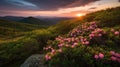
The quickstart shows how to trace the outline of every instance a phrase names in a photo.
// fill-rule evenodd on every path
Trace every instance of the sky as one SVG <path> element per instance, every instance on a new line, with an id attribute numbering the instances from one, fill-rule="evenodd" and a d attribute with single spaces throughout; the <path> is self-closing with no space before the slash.
<path id="1" fill-rule="evenodd" d="M 116 7 L 120 6 L 120 0 L 0 0 L 0 16 L 51 16 L 66 17 L 73 17 L 79 14 L 84 15 L 88 13 L 104 9 L 109 8 Z"/>

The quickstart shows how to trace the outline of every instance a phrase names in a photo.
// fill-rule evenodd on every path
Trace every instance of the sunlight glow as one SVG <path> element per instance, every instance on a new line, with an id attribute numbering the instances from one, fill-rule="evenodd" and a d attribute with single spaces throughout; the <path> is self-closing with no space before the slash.
<path id="1" fill-rule="evenodd" d="M 84 15 L 85 14 L 81 14 L 79 13 L 75 15 L 78 17 L 80 17 Z"/>

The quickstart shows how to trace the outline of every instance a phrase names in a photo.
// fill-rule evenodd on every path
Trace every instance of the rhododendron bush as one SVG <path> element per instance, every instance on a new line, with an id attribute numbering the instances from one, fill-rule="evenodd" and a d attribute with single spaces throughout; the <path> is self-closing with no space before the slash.
<path id="1" fill-rule="evenodd" d="M 104 66 L 111 67 L 116 67 L 120 66 L 120 33 L 120 29 L 108 28 L 110 29 L 99 28 L 99 25 L 98 27 L 97 22 L 87 22 L 83 24 L 78 26 L 71 31 L 67 34 L 65 35 L 59 36 L 53 41 L 48 42 L 49 44 L 48 46 L 43 49 L 47 51 L 45 58 L 46 64 L 51 67 L 84 67 L 106 67 Z"/>

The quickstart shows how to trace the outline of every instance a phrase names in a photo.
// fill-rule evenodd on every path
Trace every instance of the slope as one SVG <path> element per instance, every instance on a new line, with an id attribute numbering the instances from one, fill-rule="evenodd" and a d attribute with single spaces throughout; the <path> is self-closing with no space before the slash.
<path id="1" fill-rule="evenodd" d="M 19 21 L 21 22 L 30 24 L 41 25 L 48 25 L 50 24 L 42 20 L 32 17 L 29 17 L 25 18 Z"/>

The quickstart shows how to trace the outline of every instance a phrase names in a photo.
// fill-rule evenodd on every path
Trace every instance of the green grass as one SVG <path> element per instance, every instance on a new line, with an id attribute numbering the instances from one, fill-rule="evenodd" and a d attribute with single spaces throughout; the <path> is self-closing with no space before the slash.
<path id="1" fill-rule="evenodd" d="M 7 40 L 4 42 L 0 44 L 0 58 L 2 58 L 5 64 L 5 65 L 10 63 L 14 61 L 15 63 L 15 59 L 17 62 L 17 60 L 21 60 L 25 59 L 24 60 L 29 56 L 32 54 L 39 53 L 40 53 L 40 52 L 47 43 L 47 42 L 49 39 L 53 39 L 54 37 L 54 35 L 50 32 L 44 29 L 40 29 L 42 30 L 35 30 L 24 35 L 24 37 L 12 39 L 11 40 Z"/>

